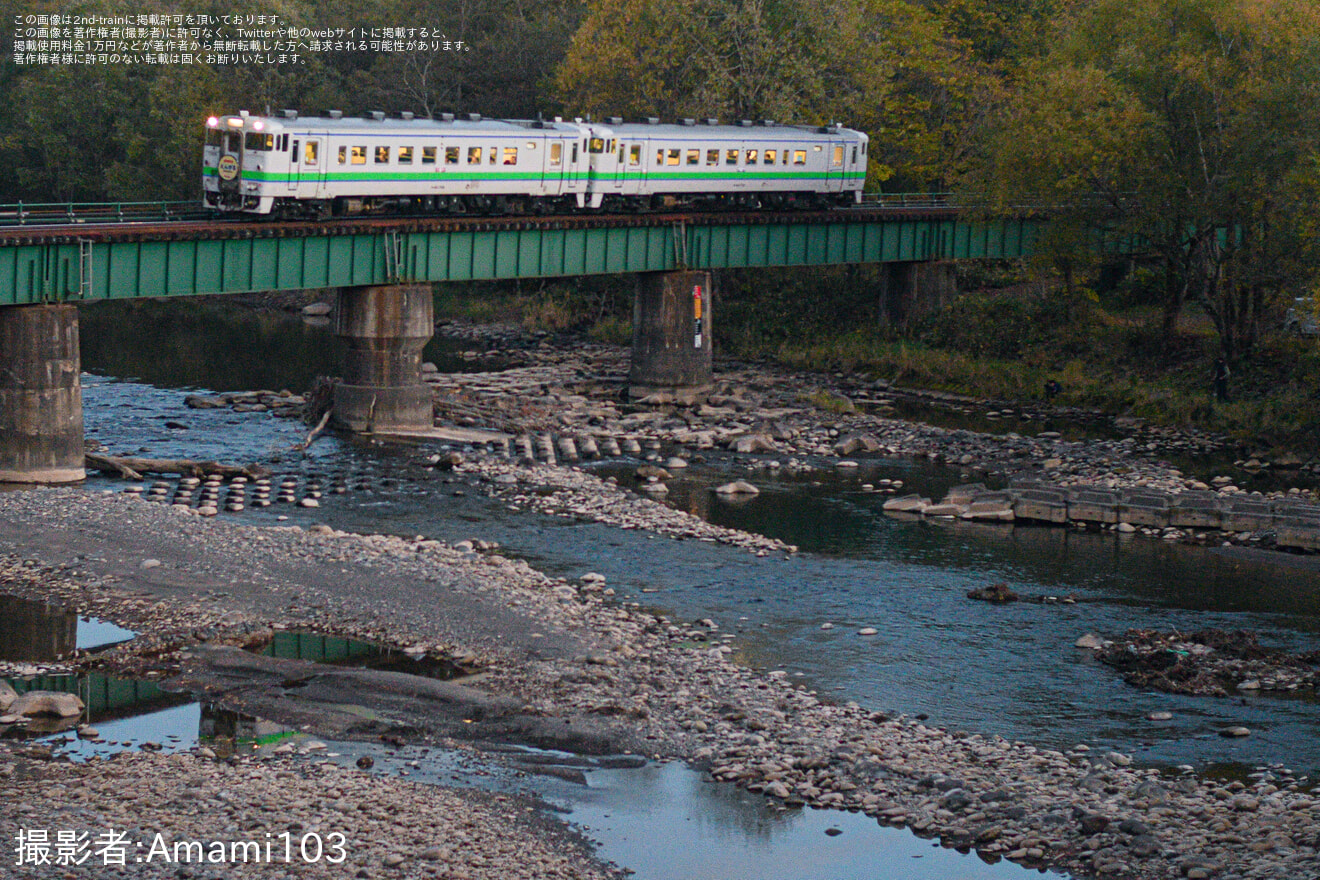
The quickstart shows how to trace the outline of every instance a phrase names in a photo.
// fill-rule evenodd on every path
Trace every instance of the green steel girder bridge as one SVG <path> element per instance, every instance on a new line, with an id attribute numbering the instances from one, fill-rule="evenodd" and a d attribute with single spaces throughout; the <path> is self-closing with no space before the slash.
<path id="1" fill-rule="evenodd" d="M 188 207 L 172 213 L 142 206 L 81 206 L 82 211 L 44 206 L 0 206 L 0 482 L 68 482 L 84 478 L 84 462 L 77 304 L 96 301 L 291 290 L 335 289 L 335 333 L 348 342 L 342 381 L 335 386 L 332 411 L 336 425 L 359 433 L 420 434 L 433 428 L 431 392 L 421 379 L 421 350 L 434 332 L 431 283 L 636 273 L 630 394 L 641 397 L 662 389 L 694 394 L 712 382 L 711 272 L 724 269 L 880 263 L 884 314 L 892 321 L 904 321 L 911 311 L 942 306 L 956 296 L 954 261 L 1011 259 L 1031 256 L 1044 220 L 1010 217 L 982 220 L 946 203 L 925 201 L 812 212 L 478 217 L 392 216 L 305 222 L 198 219 Z"/>
<path id="2" fill-rule="evenodd" d="M 1031 255 L 1041 220 L 1004 218 L 986 222 L 966 220 L 954 207 L 877 207 L 806 213 L 676 214 L 526 218 L 383 218 L 325 223 L 203 221 L 139 222 L 0 227 L 0 306 L 120 299 L 351 287 L 372 285 L 762 267 L 1022 258 Z"/>

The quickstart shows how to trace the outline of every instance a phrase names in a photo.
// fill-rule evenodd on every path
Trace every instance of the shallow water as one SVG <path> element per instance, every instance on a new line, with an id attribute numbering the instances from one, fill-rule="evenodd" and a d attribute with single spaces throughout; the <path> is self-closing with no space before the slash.
<path id="1" fill-rule="evenodd" d="M 455 540 L 485 538 L 551 572 L 571 576 L 598 570 L 624 596 L 684 619 L 711 618 L 736 635 L 737 659 L 753 666 L 782 669 L 822 693 L 880 710 L 928 715 L 932 724 L 1063 748 L 1078 743 L 1124 751 L 1155 765 L 1191 764 L 1220 773 L 1275 763 L 1306 773 L 1320 772 L 1320 707 L 1313 695 L 1194 698 L 1134 690 L 1072 643 L 1086 631 L 1114 637 L 1129 628 L 1238 628 L 1260 630 L 1263 642 L 1297 650 L 1320 648 L 1320 578 L 1306 571 L 1239 560 L 1215 550 L 1064 529 L 903 520 L 881 511 L 884 496 L 863 491 L 862 484 L 884 478 L 905 479 L 908 490 L 936 495 L 964 478 L 955 470 L 898 460 L 871 462 L 854 474 L 825 469 L 798 477 L 751 474 L 763 494 L 746 503 L 728 504 L 710 496 L 709 483 L 747 474 L 719 457 L 673 483 L 669 503 L 721 523 L 777 537 L 804 549 L 796 559 L 758 558 L 736 549 L 508 510 L 481 496 L 481 488 L 409 467 L 404 452 L 326 437 L 305 456 L 288 451 L 307 428 L 268 415 L 185 409 L 180 391 L 86 375 L 84 409 L 89 433 L 117 451 L 267 463 L 277 473 L 353 473 L 369 488 L 324 497 L 315 512 L 285 506 L 241 514 L 246 522 L 324 522 L 340 528 Z M 1076 603 L 991 605 L 967 600 L 967 590 L 1002 582 L 1023 595 L 1071 596 Z M 268 359 L 287 372 L 233 379 L 233 388 L 294 387 L 306 366 L 274 353 Z M 204 365 L 186 358 L 169 377 L 173 387 L 217 389 Z M 719 816 L 689 783 L 660 779 L 676 803 Z M 84 348 L 85 368 L 146 376 L 123 361 L 102 364 Z M 1251 727 L 1252 736 L 1230 740 L 1216 732 L 1235 723 Z M 1169 722 L 1146 721 L 1149 711 L 1172 711 Z M 167 418 L 187 425 L 187 429 L 164 429 Z M 866 626 L 879 630 L 875 637 L 856 634 Z M 98 478 L 91 488 L 120 486 Z M 154 353 L 138 351 L 144 368 Z"/>

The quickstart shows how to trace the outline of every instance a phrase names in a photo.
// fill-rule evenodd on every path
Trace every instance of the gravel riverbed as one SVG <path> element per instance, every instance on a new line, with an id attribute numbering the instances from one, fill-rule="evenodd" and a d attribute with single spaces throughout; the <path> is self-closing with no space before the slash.
<path id="1" fill-rule="evenodd" d="M 271 628 L 300 628 L 368 637 L 449 657 L 479 672 L 459 695 L 429 695 L 480 706 L 501 722 L 496 733 L 546 743 L 690 759 L 719 778 L 793 805 L 854 810 L 989 857 L 1066 869 L 1079 876 L 1312 878 L 1320 845 L 1320 803 L 1283 773 L 1231 782 L 1141 768 L 1124 755 L 1078 747 L 1067 752 L 931 727 L 907 717 L 889 717 L 855 704 L 836 705 L 776 674 L 739 665 L 738 647 L 711 622 L 677 622 L 616 600 L 604 578 L 555 579 L 470 541 L 451 546 L 436 541 L 345 534 L 326 527 L 264 528 L 117 495 L 51 489 L 0 495 L 0 590 L 55 601 L 142 632 L 137 642 L 101 656 L 98 663 L 181 681 L 205 681 L 219 674 L 202 659 Z M 330 831 L 350 804 L 378 842 L 358 853 L 360 876 L 419 876 L 456 858 L 447 830 L 469 818 L 483 828 L 515 807 L 468 793 L 436 794 L 462 800 L 427 834 L 427 812 L 413 813 L 414 789 L 311 765 L 211 765 L 205 757 L 140 755 L 84 766 L 26 756 L 5 749 L 6 834 L 20 804 L 24 825 L 54 828 L 76 809 L 88 820 L 126 810 L 125 791 L 146 808 L 140 815 L 210 838 L 257 826 L 261 811 L 277 804 L 283 817 Z M 469 833 L 488 863 L 465 865 L 471 877 L 597 875 L 578 849 L 515 827 L 508 838 Z M 195 776 L 199 791 L 230 791 L 225 810 L 175 811 L 153 785 L 187 789 Z M 273 718 L 310 687 L 281 668 L 259 696 Z M 461 738 L 438 707 L 431 724 L 422 700 L 408 729 L 414 741 L 441 743 Z M 528 853 L 551 868 L 520 876 L 502 869 Z M 261 793 L 260 806 L 235 794 L 247 773 Z M 394 811 L 415 834 L 390 836 Z M 316 735 L 316 714 L 305 708 L 296 719 Z M 368 706 L 385 696 L 364 689 L 353 698 Z M 452 851 L 437 863 L 426 858 L 447 845 Z M 83 779 L 87 795 L 65 797 Z M 243 688 L 231 676 L 227 685 L 238 699 Z"/>

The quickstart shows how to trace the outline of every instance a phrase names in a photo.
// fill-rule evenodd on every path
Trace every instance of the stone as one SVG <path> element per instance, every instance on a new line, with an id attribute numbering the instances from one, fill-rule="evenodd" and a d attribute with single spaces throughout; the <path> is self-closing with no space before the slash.
<path id="1" fill-rule="evenodd" d="M 60 717 L 75 717 L 81 714 L 85 704 L 75 695 L 61 692 L 43 691 L 31 691 L 18 697 L 8 708 L 9 714 L 31 717 L 43 715 L 52 715 Z"/>
<path id="2" fill-rule="evenodd" d="M 759 495 L 761 491 L 749 483 L 741 480 L 727 483 L 713 489 L 712 491 L 720 495 Z"/>
<path id="3" fill-rule="evenodd" d="M 876 635 L 878 631 L 876 628 L 870 627 L 865 627 L 858 630 L 858 635 L 867 636 Z"/>
<path id="4" fill-rule="evenodd" d="M 0 714 L 6 713 L 11 705 L 18 699 L 18 694 L 9 684 L 0 678 Z"/>
<path id="5" fill-rule="evenodd" d="M 1249 736 L 1251 732 L 1250 729 L 1244 726 L 1233 726 L 1219 731 L 1220 736 L 1227 738 L 1237 738 Z"/>
<path id="6" fill-rule="evenodd" d="M 1102 649 L 1105 645 L 1105 641 L 1095 634 L 1087 633 L 1077 639 L 1074 643 L 1074 647 L 1091 650 L 1097 650 Z"/>

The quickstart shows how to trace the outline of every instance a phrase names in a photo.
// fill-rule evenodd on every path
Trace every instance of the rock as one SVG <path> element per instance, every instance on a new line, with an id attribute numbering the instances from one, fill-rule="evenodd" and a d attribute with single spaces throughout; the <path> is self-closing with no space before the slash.
<path id="1" fill-rule="evenodd" d="M 1219 731 L 1219 736 L 1227 738 L 1237 738 L 1249 736 L 1251 732 L 1249 728 L 1242 726 L 1233 726 Z"/>
<path id="2" fill-rule="evenodd" d="M 679 470 L 688 467 L 688 461 L 680 457 L 675 456 L 667 459 L 666 464 L 667 469 Z"/>
<path id="3" fill-rule="evenodd" d="M 150 569 L 158 567 L 162 564 L 159 559 L 149 558 L 144 560 L 139 564 L 139 568 L 144 569 Z"/>
<path id="4" fill-rule="evenodd" d="M 1105 645 L 1105 641 L 1095 634 L 1087 633 L 1076 640 L 1073 646 L 1082 649 L 1097 650 L 1102 649 Z"/>
<path id="5" fill-rule="evenodd" d="M 0 678 L 0 714 L 5 714 L 16 699 L 18 699 L 18 693 L 5 681 Z"/>
<path id="6" fill-rule="evenodd" d="M 361 769 L 366 770 L 371 769 L 374 765 L 374 758 L 369 755 L 363 755 L 357 759 L 356 766 Z"/>
<path id="7" fill-rule="evenodd" d="M 775 452 L 776 448 L 772 439 L 767 434 L 748 434 L 734 439 L 730 445 L 732 451 L 743 454 L 747 454 L 763 452 Z"/>
<path id="8" fill-rule="evenodd" d="M 968 598 L 992 603 L 1001 604 L 1018 601 L 1020 597 L 1009 588 L 1006 583 L 999 583 L 986 587 L 972 590 L 967 593 Z"/>
<path id="9" fill-rule="evenodd" d="M 867 636 L 876 635 L 878 631 L 876 628 L 870 627 L 865 627 L 858 630 L 858 635 Z"/>
<path id="10" fill-rule="evenodd" d="M 665 469 L 651 464 L 645 464 L 638 467 L 635 472 L 635 476 L 640 480 L 662 480 L 671 478 L 671 473 Z"/>
<path id="11" fill-rule="evenodd" d="M 1168 711 L 1153 711 L 1146 715 L 1147 720 L 1156 721 L 1167 721 L 1173 719 L 1173 714 Z"/>
<path id="12" fill-rule="evenodd" d="M 907 495 L 887 500 L 883 506 L 883 510 L 897 512 L 909 512 L 920 513 L 932 504 L 930 499 L 917 495 Z"/>
<path id="13" fill-rule="evenodd" d="M 75 717 L 81 714 L 85 704 L 75 695 L 61 692 L 41 691 L 32 691 L 18 697 L 8 708 L 9 714 L 30 717 L 45 715 L 52 715 L 60 717 Z"/>
<path id="14" fill-rule="evenodd" d="M 727 483 L 713 489 L 712 491 L 720 495 L 759 495 L 761 491 L 749 483 L 741 480 Z"/>

